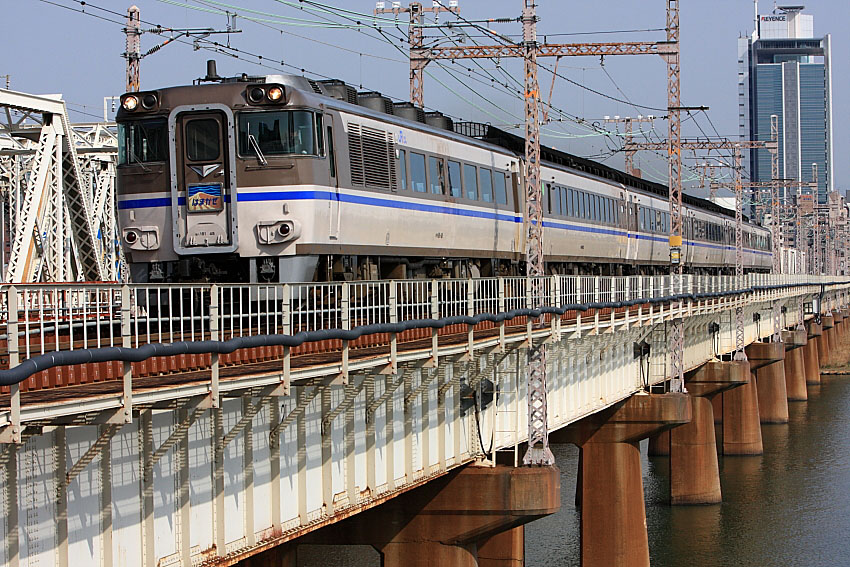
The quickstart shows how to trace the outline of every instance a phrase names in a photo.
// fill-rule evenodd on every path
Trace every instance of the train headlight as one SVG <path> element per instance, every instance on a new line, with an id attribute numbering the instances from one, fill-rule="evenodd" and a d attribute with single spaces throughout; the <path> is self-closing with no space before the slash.
<path id="1" fill-rule="evenodd" d="M 274 86 L 269 89 L 267 96 L 269 100 L 273 102 L 277 102 L 281 100 L 283 96 L 283 89 L 278 86 Z"/>
<path id="2" fill-rule="evenodd" d="M 254 103 L 258 103 L 262 102 L 265 96 L 265 93 L 263 89 L 259 87 L 255 87 L 250 89 L 248 93 L 248 97 L 250 101 Z"/>
<path id="3" fill-rule="evenodd" d="M 128 111 L 134 111 L 138 107 L 139 101 L 137 97 L 133 95 L 131 95 L 124 98 L 122 102 L 123 108 Z"/>
<path id="4" fill-rule="evenodd" d="M 157 250 L 160 246 L 159 228 L 155 226 L 139 226 L 126 228 L 122 232 L 123 238 L 126 245 L 130 250 L 147 251 Z"/>
<path id="5" fill-rule="evenodd" d="M 142 101 L 142 105 L 144 108 L 149 110 L 155 107 L 157 103 L 157 98 L 155 94 L 150 93 L 143 96 Z"/>

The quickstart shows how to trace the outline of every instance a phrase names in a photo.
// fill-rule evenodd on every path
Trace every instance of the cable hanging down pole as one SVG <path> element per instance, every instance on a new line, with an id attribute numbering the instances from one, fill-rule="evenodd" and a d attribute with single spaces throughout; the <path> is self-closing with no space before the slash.
<path id="1" fill-rule="evenodd" d="M 537 21 L 535 0 L 526 0 L 522 16 L 523 30 L 525 81 L 525 166 L 527 235 L 526 242 L 526 263 L 533 305 L 537 307 L 544 305 L 546 300 L 545 277 L 545 267 L 543 255 L 543 227 L 540 146 L 540 97 L 537 70 L 537 52 L 538 48 L 536 25 Z M 555 461 L 548 445 L 546 374 L 546 357 L 545 342 L 529 345 L 527 373 L 528 425 L 528 450 L 522 461 L 526 465 L 553 465 Z M 542 317 L 537 324 L 542 324 Z"/>

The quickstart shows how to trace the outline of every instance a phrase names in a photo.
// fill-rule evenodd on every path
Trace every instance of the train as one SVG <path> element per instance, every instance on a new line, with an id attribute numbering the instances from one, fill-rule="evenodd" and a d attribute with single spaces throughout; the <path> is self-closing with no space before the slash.
<path id="1" fill-rule="evenodd" d="M 396 103 L 376 92 L 361 92 L 339 80 L 316 81 L 293 75 L 219 77 L 211 64 L 205 77 L 186 85 L 122 94 L 118 114 L 117 206 L 120 238 L 132 282 L 298 282 L 520 275 L 524 274 L 525 234 L 524 139 L 491 125 L 455 121 L 439 112 L 427 112 L 408 103 Z M 667 272 L 670 264 L 668 187 L 553 148 L 541 147 L 546 272 L 551 274 L 648 275 Z M 682 261 L 686 273 L 729 273 L 735 261 L 735 213 L 706 200 L 685 195 Z M 772 264 L 770 232 L 744 219 L 744 267 L 747 272 L 769 271 Z"/>

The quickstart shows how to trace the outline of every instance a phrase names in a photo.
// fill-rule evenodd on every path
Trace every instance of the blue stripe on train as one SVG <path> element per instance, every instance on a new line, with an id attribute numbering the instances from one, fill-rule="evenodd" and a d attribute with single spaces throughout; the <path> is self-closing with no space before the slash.
<path id="1" fill-rule="evenodd" d="M 449 215 L 517 223 L 522 223 L 522 217 L 512 214 L 483 211 L 437 205 L 346 194 L 338 194 L 329 191 L 297 190 L 291 191 L 257 192 L 238 192 L 237 202 L 257 202 L 291 200 L 316 200 L 337 201 L 347 203 Z M 661 237 L 642 234 L 630 234 L 622 230 L 603 228 L 546 220 L 543 227 L 579 232 L 624 237 L 663 243 L 668 241 L 667 237 Z M 145 199 L 127 199 L 118 202 L 118 209 L 154 208 L 171 206 L 171 198 L 149 198 Z M 686 245 L 721 250 L 734 250 L 734 247 L 724 246 L 686 240 Z M 771 256 L 769 252 L 754 250 L 747 250 L 760 255 Z M 178 205 L 185 205 L 185 197 L 178 197 Z"/>

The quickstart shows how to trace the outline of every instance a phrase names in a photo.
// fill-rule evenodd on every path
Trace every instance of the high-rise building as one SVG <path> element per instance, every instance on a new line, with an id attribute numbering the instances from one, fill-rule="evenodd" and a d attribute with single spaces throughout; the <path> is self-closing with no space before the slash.
<path id="1" fill-rule="evenodd" d="M 779 137 L 779 171 L 782 178 L 812 182 L 812 164 L 818 164 L 818 202 L 826 205 L 828 193 L 833 190 L 831 36 L 815 37 L 813 15 L 803 14 L 804 6 L 778 6 L 769 14 L 758 14 L 758 0 L 755 0 L 755 29 L 752 36 L 739 38 L 739 123 L 741 140 L 771 140 L 771 115 L 778 115 Z M 751 151 L 745 165 L 747 174 L 753 181 L 769 181 L 771 177 L 771 159 L 768 151 Z"/>

